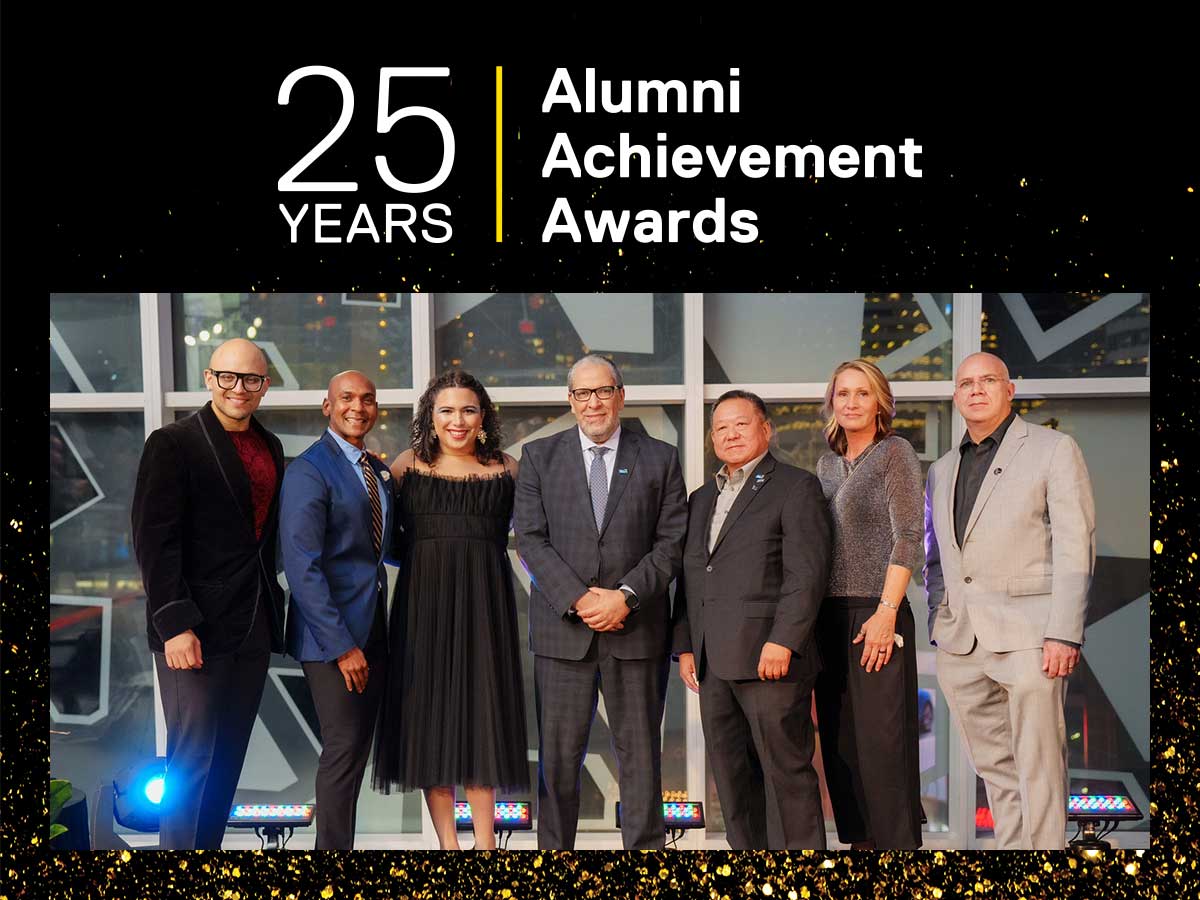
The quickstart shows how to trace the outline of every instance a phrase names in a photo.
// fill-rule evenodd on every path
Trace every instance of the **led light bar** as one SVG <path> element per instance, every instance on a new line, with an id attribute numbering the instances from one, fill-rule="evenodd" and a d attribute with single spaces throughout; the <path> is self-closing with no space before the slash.
<path id="1" fill-rule="evenodd" d="M 228 826 L 248 828 L 266 826 L 289 826 L 302 827 L 312 824 L 315 808 L 314 804 L 237 804 L 232 808 L 228 821 Z"/>
<path id="2" fill-rule="evenodd" d="M 531 807 L 529 801 L 499 801 L 495 803 L 494 828 L 501 831 L 532 831 Z M 472 831 L 473 823 L 469 802 L 464 801 L 456 801 L 455 806 L 456 829 L 460 831 Z"/>
<path id="3" fill-rule="evenodd" d="M 1143 815 L 1131 798 L 1125 795 L 1101 794 L 1071 794 L 1068 800 L 1068 820 L 1095 818 L 1114 820 L 1140 820 Z"/>
<path id="4" fill-rule="evenodd" d="M 696 829 L 705 827 L 703 808 L 703 803 L 692 801 L 663 802 L 663 810 L 664 826 L 667 831 L 674 830 Z M 616 826 L 620 828 L 621 820 L 621 805 L 619 800 L 616 804 Z"/>

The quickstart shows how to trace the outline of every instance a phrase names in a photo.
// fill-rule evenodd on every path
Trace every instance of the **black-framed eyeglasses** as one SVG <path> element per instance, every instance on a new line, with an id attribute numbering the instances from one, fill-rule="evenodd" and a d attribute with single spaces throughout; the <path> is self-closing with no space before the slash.
<path id="1" fill-rule="evenodd" d="M 255 373 L 243 373 L 208 369 L 214 377 L 219 387 L 225 390 L 234 389 L 240 379 L 244 389 L 249 392 L 257 392 L 263 389 L 267 380 L 266 376 Z"/>
<path id="2" fill-rule="evenodd" d="M 620 388 L 612 385 L 595 388 L 581 388 L 568 390 L 570 395 L 576 402 L 584 403 L 589 402 L 593 393 L 601 400 L 608 400 L 612 398 Z"/>

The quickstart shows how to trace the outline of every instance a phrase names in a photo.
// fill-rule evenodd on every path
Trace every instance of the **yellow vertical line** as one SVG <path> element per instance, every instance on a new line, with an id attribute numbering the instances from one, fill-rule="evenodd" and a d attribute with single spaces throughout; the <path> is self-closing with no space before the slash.
<path id="1" fill-rule="evenodd" d="M 496 214 L 496 226 L 495 239 L 497 243 L 503 242 L 502 214 L 503 200 L 503 190 L 502 161 L 503 151 L 502 128 L 502 66 L 496 66 Z"/>

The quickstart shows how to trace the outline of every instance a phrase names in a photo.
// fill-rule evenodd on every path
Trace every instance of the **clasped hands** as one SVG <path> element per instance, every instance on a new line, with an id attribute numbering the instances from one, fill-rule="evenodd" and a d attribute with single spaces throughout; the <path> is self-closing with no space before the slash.
<path id="1" fill-rule="evenodd" d="M 592 586 L 573 606 L 580 619 L 591 629 L 598 632 L 623 630 L 623 622 L 629 613 L 625 593 L 618 589 L 606 589 Z"/>

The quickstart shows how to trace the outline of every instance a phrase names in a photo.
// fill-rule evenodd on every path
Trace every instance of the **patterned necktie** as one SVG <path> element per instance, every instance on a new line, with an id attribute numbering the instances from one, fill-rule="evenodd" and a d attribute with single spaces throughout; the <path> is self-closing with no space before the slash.
<path id="1" fill-rule="evenodd" d="M 594 454 L 589 475 L 590 493 L 597 530 L 601 530 L 605 515 L 609 485 L 603 456 L 610 451 L 610 447 L 594 446 L 588 449 Z"/>
<path id="2" fill-rule="evenodd" d="M 375 472 L 368 460 L 368 454 L 364 452 L 360 455 L 359 463 L 363 471 L 370 502 L 372 518 L 372 536 L 375 553 L 377 557 L 381 550 L 383 529 L 381 500 Z"/>

